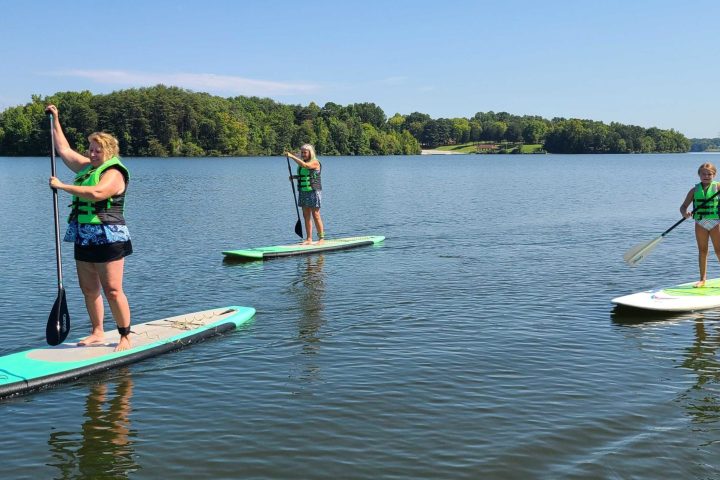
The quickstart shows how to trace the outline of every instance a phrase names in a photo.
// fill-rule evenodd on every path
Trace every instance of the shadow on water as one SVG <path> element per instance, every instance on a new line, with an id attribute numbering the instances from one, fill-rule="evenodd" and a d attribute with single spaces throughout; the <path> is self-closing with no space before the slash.
<path id="1" fill-rule="evenodd" d="M 134 439 L 137 435 L 130 427 L 131 400 L 133 389 L 133 382 L 129 370 L 121 369 L 113 373 L 114 378 L 91 385 L 85 404 L 84 421 L 78 432 L 54 431 L 50 434 L 48 442 L 51 454 L 55 460 L 49 466 L 58 468 L 59 473 L 53 478 L 70 479 L 95 479 L 100 478 L 125 479 L 140 468 L 135 462 Z"/>
<path id="2" fill-rule="evenodd" d="M 253 258 L 237 256 L 224 256 L 222 261 L 223 265 L 262 265 L 265 260 L 261 258 Z"/>
<path id="3" fill-rule="evenodd" d="M 223 257 L 222 263 L 224 267 L 230 267 L 235 266 L 242 267 L 250 269 L 262 269 L 265 264 L 265 260 L 261 258 L 254 258 L 240 257 L 225 255 Z"/>
<path id="4" fill-rule="evenodd" d="M 243 269 L 247 271 L 262 271 L 265 266 L 265 261 L 262 259 L 245 259 L 241 257 L 224 257 L 222 263 L 223 267 L 228 268 L 238 268 Z"/>
<path id="5" fill-rule="evenodd" d="M 695 319 L 702 315 L 697 312 L 676 312 L 656 311 L 617 305 L 615 305 L 610 315 L 612 323 L 625 326 L 630 326 L 656 322 L 676 322 Z"/>
<path id="6" fill-rule="evenodd" d="M 323 314 L 324 310 L 325 276 L 323 269 L 325 259 L 323 255 L 305 257 L 304 261 L 298 262 L 299 273 L 298 278 L 292 285 L 292 292 L 297 298 L 300 315 L 298 322 L 298 337 L 302 344 L 303 370 L 301 376 L 303 380 L 311 382 L 319 378 L 321 370 L 312 357 L 319 352 L 321 341 L 320 330 L 325 322 Z"/>

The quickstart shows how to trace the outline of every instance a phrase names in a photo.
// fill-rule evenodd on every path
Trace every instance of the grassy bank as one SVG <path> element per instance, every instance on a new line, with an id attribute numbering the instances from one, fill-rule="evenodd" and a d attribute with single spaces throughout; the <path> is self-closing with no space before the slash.
<path id="1" fill-rule="evenodd" d="M 436 150 L 445 151 L 449 151 L 455 153 L 473 154 L 478 153 L 521 153 L 525 154 L 540 153 L 545 153 L 542 149 L 542 144 L 525 144 L 510 142 L 494 143 L 496 142 L 470 142 L 464 144 L 450 145 L 437 147 Z"/>

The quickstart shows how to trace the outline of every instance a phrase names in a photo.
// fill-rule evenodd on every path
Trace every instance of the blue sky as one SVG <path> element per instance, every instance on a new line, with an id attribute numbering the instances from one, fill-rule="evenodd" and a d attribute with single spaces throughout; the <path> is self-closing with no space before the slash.
<path id="1" fill-rule="evenodd" d="M 435 118 L 472 117 L 477 111 L 588 119 L 678 130 L 689 137 L 720 137 L 720 2 L 709 0 L 690 1 L 644 0 L 563 1 L 517 0 L 478 1 L 374 0 L 293 1 L 277 0 L 126 0 L 115 2 L 92 1 L 0 0 L 0 110 L 29 102 L 32 95 L 85 90 L 100 93 L 161 83 L 226 97 L 242 95 L 268 97 L 285 104 L 374 102 L 388 114 L 422 112 Z"/>

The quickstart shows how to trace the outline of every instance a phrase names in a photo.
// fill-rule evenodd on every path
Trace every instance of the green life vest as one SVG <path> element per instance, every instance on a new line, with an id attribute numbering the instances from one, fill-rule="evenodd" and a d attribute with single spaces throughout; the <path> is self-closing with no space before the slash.
<path id="1" fill-rule="evenodd" d="M 93 186 L 98 184 L 103 173 L 110 168 L 118 168 L 125 178 L 126 187 L 125 192 L 107 199 L 95 202 L 75 196 L 72 197 L 71 212 L 68 220 L 69 222 L 76 218 L 80 224 L 106 224 L 125 225 L 124 213 L 125 195 L 129 181 L 129 172 L 117 157 L 113 157 L 97 167 L 88 166 L 76 174 L 74 185 L 81 186 Z"/>
<path id="2" fill-rule="evenodd" d="M 700 206 L 702 203 L 716 193 L 720 188 L 720 182 L 713 181 L 708 187 L 706 192 L 703 188 L 702 183 L 698 183 L 695 189 L 693 203 L 693 217 L 695 220 L 708 219 L 716 219 L 720 218 L 718 211 L 718 207 L 720 203 L 719 195 L 715 197 L 704 205 Z"/>
<path id="3" fill-rule="evenodd" d="M 300 166 L 298 166 L 298 187 L 299 191 L 318 191 L 322 190 L 321 181 L 321 167 L 315 170 L 311 170 Z"/>

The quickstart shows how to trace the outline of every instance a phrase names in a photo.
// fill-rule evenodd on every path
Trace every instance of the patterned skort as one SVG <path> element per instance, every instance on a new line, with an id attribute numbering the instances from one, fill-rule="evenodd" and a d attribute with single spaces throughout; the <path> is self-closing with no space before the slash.
<path id="1" fill-rule="evenodd" d="M 321 208 L 321 203 L 322 191 L 300 191 L 298 204 L 300 207 Z"/>
<path id="2" fill-rule="evenodd" d="M 129 231 L 126 225 L 79 224 L 76 219 L 69 223 L 65 236 L 64 241 L 74 243 L 74 256 L 75 260 L 94 263 L 103 263 L 121 259 L 133 253 Z"/>

